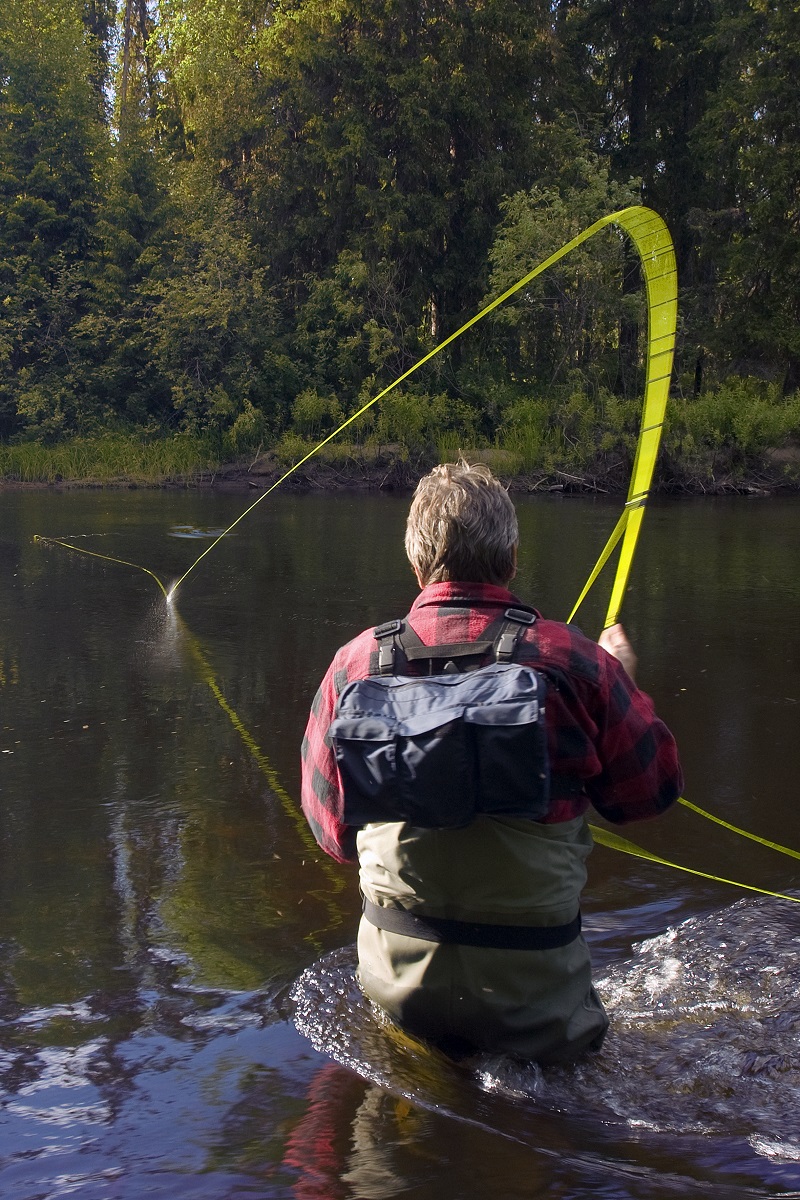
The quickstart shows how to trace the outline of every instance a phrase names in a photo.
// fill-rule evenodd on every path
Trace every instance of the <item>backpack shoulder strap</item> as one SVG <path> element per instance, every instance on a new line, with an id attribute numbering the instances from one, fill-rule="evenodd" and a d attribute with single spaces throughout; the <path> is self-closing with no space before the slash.
<path id="1" fill-rule="evenodd" d="M 378 643 L 377 673 L 383 676 L 426 673 L 423 664 L 427 664 L 427 674 L 433 673 L 433 663 L 443 662 L 444 673 L 460 671 L 454 660 L 480 659 L 492 651 L 494 643 L 492 639 L 431 645 L 425 645 L 407 621 L 394 620 L 373 629 L 373 635 Z"/>
<path id="2" fill-rule="evenodd" d="M 378 643 L 378 674 L 385 676 L 404 673 L 409 663 L 428 662 L 430 674 L 435 661 L 444 661 L 444 672 L 457 672 L 459 668 L 454 660 L 480 659 L 493 650 L 495 663 L 509 663 L 513 661 L 519 639 L 524 629 L 531 627 L 538 618 L 533 611 L 509 607 L 503 614 L 499 631 L 496 636 L 476 641 L 430 645 L 425 645 L 407 621 L 393 620 L 373 629 L 373 635 Z M 497 621 L 486 631 L 490 634 Z"/>
<path id="3" fill-rule="evenodd" d="M 519 639 L 524 629 L 532 627 L 537 619 L 536 612 L 511 607 L 505 610 L 503 625 L 494 642 L 495 661 L 499 663 L 509 663 L 513 661 Z"/>
<path id="4" fill-rule="evenodd" d="M 397 637 L 403 629 L 404 622 L 397 619 L 385 623 L 373 629 L 373 636 L 378 643 L 378 673 L 382 676 L 388 676 L 396 673 L 395 668 L 395 663 L 397 643 Z"/>

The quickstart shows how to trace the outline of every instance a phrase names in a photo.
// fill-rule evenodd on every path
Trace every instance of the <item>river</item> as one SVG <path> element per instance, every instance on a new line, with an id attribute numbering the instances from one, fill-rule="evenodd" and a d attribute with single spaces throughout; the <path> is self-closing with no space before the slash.
<path id="1" fill-rule="evenodd" d="M 366 625 L 404 614 L 416 590 L 401 547 L 407 496 L 269 496 L 186 579 L 171 609 L 147 573 L 33 540 L 39 534 L 148 567 L 169 585 L 244 507 L 243 497 L 209 492 L 0 492 L 0 897 L 0 1193 L 11 1200 L 259 1197 L 304 1200 L 588 1198 L 800 1196 L 800 906 L 597 846 L 583 912 L 599 989 L 612 1013 L 612 1032 L 600 1057 L 571 1070 L 545 1072 L 493 1058 L 462 1069 L 380 1022 L 353 984 L 353 946 L 359 906 L 355 870 L 332 864 L 315 848 L 298 813 L 299 745 L 313 692 L 336 647 Z M 622 616 L 640 658 L 639 678 L 680 740 L 688 800 L 768 840 L 800 850 L 799 500 L 785 499 L 657 501 L 648 512 Z M 565 618 L 619 511 L 605 500 L 519 497 L 521 548 L 517 593 L 553 617 Z M 659 856 L 710 875 L 800 896 L 800 861 L 743 838 L 684 807 L 623 833 Z M 601 580 L 576 620 L 589 633 L 598 633 L 609 584 Z"/>

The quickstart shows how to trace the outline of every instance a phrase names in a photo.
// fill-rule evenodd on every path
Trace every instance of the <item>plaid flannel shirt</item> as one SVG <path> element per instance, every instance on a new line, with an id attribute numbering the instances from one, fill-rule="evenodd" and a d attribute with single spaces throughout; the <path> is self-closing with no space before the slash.
<path id="1" fill-rule="evenodd" d="M 657 815 L 677 800 L 683 784 L 674 737 L 656 715 L 651 699 L 637 688 L 618 661 L 572 626 L 540 618 L 519 637 L 514 661 L 532 666 L 544 676 L 548 686 L 545 715 L 552 780 L 551 806 L 544 820 L 548 823 L 567 821 L 583 813 L 591 803 L 608 821 L 620 824 Z M 318 844 L 339 862 L 356 860 L 355 828 L 344 824 L 341 782 L 329 731 L 339 695 L 348 682 L 376 673 L 378 646 L 370 628 L 338 650 L 314 699 L 302 747 L 302 808 Z M 408 622 L 425 645 L 479 640 L 487 627 L 509 607 L 521 607 L 521 602 L 505 588 L 476 583 L 437 583 L 423 589 L 408 614 Z"/>

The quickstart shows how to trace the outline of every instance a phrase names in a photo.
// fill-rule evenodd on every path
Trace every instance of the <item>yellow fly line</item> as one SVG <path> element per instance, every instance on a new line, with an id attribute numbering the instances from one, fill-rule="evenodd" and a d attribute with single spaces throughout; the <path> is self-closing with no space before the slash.
<path id="1" fill-rule="evenodd" d="M 83 547 L 76 546 L 61 539 L 38 535 L 34 535 L 33 541 L 45 545 L 57 545 L 76 553 L 142 571 L 151 577 L 157 584 L 164 595 L 168 600 L 168 591 L 164 584 L 155 573 L 148 568 L 120 558 L 103 554 Z"/>
<path id="2" fill-rule="evenodd" d="M 712 881 L 726 884 L 763 895 L 800 904 L 800 897 L 772 891 L 687 867 L 664 858 L 632 842 L 609 830 L 590 824 L 589 828 L 595 842 L 618 851 Z M 775 845 L 775 849 L 783 849 Z"/>
<path id="3" fill-rule="evenodd" d="M 631 479 L 625 505 L 568 619 L 572 620 L 621 539 L 622 544 L 606 616 L 605 628 L 617 622 L 627 585 L 656 462 L 669 392 L 677 322 L 677 272 L 673 245 L 666 225 L 659 215 L 645 206 L 632 206 L 602 218 L 553 253 L 486 306 L 339 425 L 275 481 L 213 541 L 168 590 L 155 573 L 138 564 L 84 549 L 59 539 L 37 536 L 34 540 L 63 547 L 82 554 L 144 571 L 154 579 L 168 601 L 201 560 L 267 496 L 368 410 L 485 317 L 582 244 L 610 225 L 618 226 L 631 238 L 640 260 L 646 288 L 648 323 L 645 389 L 641 423 Z M 798 902 L 797 898 L 717 877 L 670 862 L 606 830 L 592 827 L 595 839 L 603 845 L 686 872 L 764 894 Z M 288 810 L 287 797 L 279 785 L 270 764 L 225 701 L 195 645 L 191 649 L 217 699 Z M 694 812 L 738 834 L 798 860 L 798 852 L 745 831 L 681 798 L 679 802 Z"/>
<path id="4" fill-rule="evenodd" d="M 628 497 L 617 539 L 607 547 L 606 559 L 624 530 L 624 539 L 606 622 L 608 626 L 616 621 L 629 574 L 642 517 L 641 509 L 649 491 L 660 439 L 671 375 L 677 316 L 677 277 L 673 245 L 666 225 L 658 214 L 645 206 L 632 206 L 602 218 L 560 248 L 492 301 L 361 407 L 287 470 L 249 506 L 206 548 L 172 586 L 167 598 L 172 600 L 177 589 L 197 566 L 234 527 L 296 471 L 377 403 L 493 311 L 574 250 L 610 225 L 619 226 L 631 238 L 642 264 L 648 303 L 648 338 L 646 386 L 642 422 Z M 573 616 L 595 578 L 594 574 L 573 611 Z"/>
<path id="5" fill-rule="evenodd" d="M 626 589 L 656 462 L 669 392 L 677 324 L 677 272 L 673 244 L 668 230 L 662 219 L 650 209 L 633 207 L 612 215 L 609 219 L 618 224 L 629 234 L 640 257 L 647 295 L 648 329 L 645 390 L 641 423 L 634 464 L 625 507 L 568 619 L 571 621 L 620 539 L 622 545 L 605 621 L 605 628 L 617 622 Z"/>
<path id="6" fill-rule="evenodd" d="M 800 852 L 770 840 L 761 837 L 745 830 L 699 807 L 681 796 L 677 802 L 697 814 L 738 835 L 790 857 L 800 860 Z"/>

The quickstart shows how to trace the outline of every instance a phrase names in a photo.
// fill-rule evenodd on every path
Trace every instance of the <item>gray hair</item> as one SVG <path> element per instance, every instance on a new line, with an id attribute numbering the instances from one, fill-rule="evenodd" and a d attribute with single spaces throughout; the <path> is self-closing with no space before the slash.
<path id="1" fill-rule="evenodd" d="M 408 558 L 423 584 L 448 581 L 478 582 L 506 585 L 515 573 L 515 548 L 518 542 L 518 524 L 515 509 L 504 487 L 484 464 L 471 465 L 462 459 L 457 463 L 441 464 L 421 479 L 414 493 L 406 528 L 405 547 Z"/>

